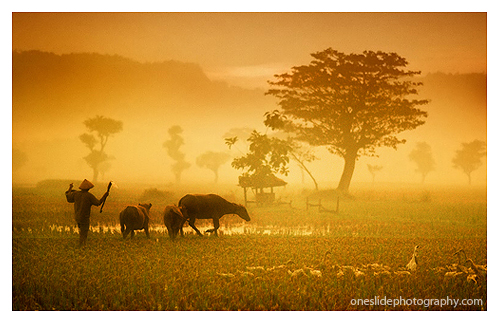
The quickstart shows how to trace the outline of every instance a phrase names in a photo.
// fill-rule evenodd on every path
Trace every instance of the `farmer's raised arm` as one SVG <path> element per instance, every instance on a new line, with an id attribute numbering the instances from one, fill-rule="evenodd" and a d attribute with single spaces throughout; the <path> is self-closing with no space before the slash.
<path id="1" fill-rule="evenodd" d="M 73 188 L 73 184 L 72 182 L 69 186 L 69 188 L 65 193 L 67 201 L 71 203 L 74 203 L 74 194 L 76 191 L 71 189 Z"/>
<path id="2" fill-rule="evenodd" d="M 99 206 L 104 202 L 106 195 L 107 197 L 106 192 L 100 200 L 95 197 L 92 193 L 88 193 L 91 204 L 95 206 Z"/>
<path id="3" fill-rule="evenodd" d="M 105 201 L 109 194 L 109 191 L 108 191 L 104 193 L 99 202 L 99 206 L 100 205 Z"/>

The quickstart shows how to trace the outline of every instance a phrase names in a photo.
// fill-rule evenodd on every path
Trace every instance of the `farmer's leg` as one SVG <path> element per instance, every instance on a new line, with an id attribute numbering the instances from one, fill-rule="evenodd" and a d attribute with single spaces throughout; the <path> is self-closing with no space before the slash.
<path id="1" fill-rule="evenodd" d="M 80 224 L 80 223 L 78 224 L 79 230 L 79 245 L 80 247 L 84 247 L 86 244 L 88 234 L 89 230 L 89 224 Z"/>

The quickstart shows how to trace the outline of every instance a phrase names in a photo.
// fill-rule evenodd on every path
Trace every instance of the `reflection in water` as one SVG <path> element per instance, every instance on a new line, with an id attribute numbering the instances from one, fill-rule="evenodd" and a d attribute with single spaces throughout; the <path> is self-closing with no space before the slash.
<path id="1" fill-rule="evenodd" d="M 218 231 L 219 235 L 226 235 L 230 236 L 239 235 L 269 235 L 292 236 L 316 236 L 335 235 L 355 237 L 359 236 L 359 230 L 349 225 L 338 225 L 326 224 L 322 226 L 313 225 L 291 226 L 273 226 L 269 225 L 265 226 L 251 225 L 244 223 L 229 226 L 222 224 Z M 80 233 L 77 226 L 57 225 L 53 224 L 49 226 L 33 229 L 29 227 L 13 227 L 13 233 L 28 233 L 32 235 L 38 235 L 47 230 L 53 233 L 58 233 L 64 235 L 72 235 Z M 94 226 L 90 226 L 90 232 L 97 233 L 115 235 L 121 235 L 120 225 L 103 225 L 98 223 Z M 149 228 L 150 233 L 160 235 L 168 236 L 167 228 L 163 225 L 154 225 Z M 194 230 L 188 226 L 183 227 L 184 234 L 191 235 L 196 234 Z M 202 233 L 214 227 L 206 225 L 204 226 L 197 226 Z M 138 231 L 137 234 L 143 233 L 143 231 Z"/>
<path id="2" fill-rule="evenodd" d="M 325 235 L 330 233 L 330 225 L 320 228 L 309 226 L 297 226 L 293 227 L 273 226 L 259 226 L 244 224 L 239 225 L 229 226 L 221 226 L 218 231 L 220 235 L 243 235 L 248 234 L 271 235 L 286 235 L 297 236 L 320 235 Z M 113 226 L 97 224 L 96 226 L 91 226 L 89 230 L 95 233 L 121 234 L 121 230 L 119 224 Z M 75 226 L 68 226 L 50 225 L 50 230 L 54 232 L 65 233 L 69 234 L 78 233 L 78 228 Z M 155 233 L 168 235 L 167 229 L 165 226 L 158 225 L 149 227 L 150 233 Z M 194 230 L 191 227 L 187 226 L 183 228 L 185 234 L 195 234 Z M 208 229 L 213 228 L 209 226 L 197 226 L 202 233 Z"/>

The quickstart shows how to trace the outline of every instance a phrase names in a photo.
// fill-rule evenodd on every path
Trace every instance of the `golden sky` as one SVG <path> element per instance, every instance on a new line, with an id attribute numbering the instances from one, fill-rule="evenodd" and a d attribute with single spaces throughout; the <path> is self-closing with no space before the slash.
<path id="1" fill-rule="evenodd" d="M 275 13 L 74 13 L 12 13 L 12 49 L 17 50 L 29 50 L 34 49 L 62 54 L 76 52 L 96 52 L 102 54 L 116 54 L 142 62 L 173 60 L 198 63 L 210 77 L 224 79 L 242 86 L 265 86 L 269 76 L 287 70 L 290 66 L 309 63 L 311 53 L 330 47 L 346 53 L 376 50 L 395 52 L 409 60 L 410 67 L 426 73 L 439 71 L 449 73 L 486 72 L 487 13 Z"/>

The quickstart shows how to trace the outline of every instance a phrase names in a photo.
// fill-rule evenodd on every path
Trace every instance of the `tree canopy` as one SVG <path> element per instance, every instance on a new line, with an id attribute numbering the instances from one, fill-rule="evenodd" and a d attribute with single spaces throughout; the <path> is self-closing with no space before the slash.
<path id="1" fill-rule="evenodd" d="M 87 163 L 93 170 L 93 182 L 97 181 L 103 162 L 108 161 L 113 158 L 105 153 L 104 150 L 108 141 L 110 136 L 120 132 L 123 128 L 123 122 L 97 115 L 96 117 L 85 120 L 84 124 L 89 131 L 89 133 L 80 134 L 80 139 L 91 152 L 84 158 Z"/>
<path id="2" fill-rule="evenodd" d="M 181 175 L 183 171 L 189 168 L 192 165 L 185 160 L 185 155 L 180 149 L 184 144 L 184 140 L 182 136 L 183 129 L 178 125 L 174 125 L 168 129 L 169 136 L 170 138 L 163 143 L 163 147 L 167 150 L 167 153 L 175 162 L 171 167 L 173 173 L 174 173 L 177 183 L 181 183 Z"/>
<path id="3" fill-rule="evenodd" d="M 435 168 L 435 161 L 432 154 L 432 150 L 429 144 L 425 142 L 419 142 L 409 155 L 409 159 L 417 164 L 416 172 L 422 174 L 421 182 L 424 183 L 425 179 L 429 172 L 433 171 Z"/>
<path id="4" fill-rule="evenodd" d="M 381 171 L 383 168 L 383 167 L 379 165 L 375 165 L 367 164 L 368 171 L 371 173 L 372 177 L 372 183 L 376 182 L 375 181 L 375 177 L 377 172 Z"/>
<path id="5" fill-rule="evenodd" d="M 279 173 L 284 175 L 288 175 L 288 166 L 289 160 L 288 153 L 291 149 L 288 142 L 274 137 L 270 137 L 265 134 L 262 134 L 254 130 L 248 139 L 249 144 L 249 152 L 240 157 L 234 159 L 231 165 L 236 169 L 241 169 L 245 171 L 240 178 L 240 185 L 244 179 L 256 184 L 265 183 L 270 179 L 274 179 L 276 174 Z M 238 139 L 236 136 L 232 138 L 226 138 L 225 142 L 230 147 L 235 144 Z"/>
<path id="6" fill-rule="evenodd" d="M 199 167 L 203 167 L 208 169 L 214 172 L 215 177 L 214 182 L 217 183 L 219 176 L 219 170 L 220 166 L 227 162 L 230 158 L 230 155 L 224 152 L 218 152 L 208 151 L 197 157 L 196 163 Z"/>
<path id="7" fill-rule="evenodd" d="M 268 81 L 271 87 L 266 94 L 274 96 L 279 99 L 278 104 L 281 109 L 267 114 L 265 124 L 274 129 L 280 129 L 295 133 L 297 138 L 316 146 L 326 146 L 330 152 L 345 158 L 344 170 L 338 188 L 344 192 L 348 191 L 356 159 L 361 155 L 374 156 L 376 147 L 386 146 L 396 148 L 398 144 L 405 143 L 405 139 L 400 139 L 396 135 L 404 131 L 413 129 L 424 124 L 427 113 L 417 108 L 429 101 L 416 99 L 417 88 L 422 83 L 411 81 L 412 77 L 421 73 L 405 69 L 408 63 L 405 59 L 395 53 L 365 51 L 360 54 L 346 54 L 329 48 L 323 51 L 311 54 L 313 59 L 309 65 L 292 67 L 291 72 L 275 76 L 277 81 Z"/>
<path id="8" fill-rule="evenodd" d="M 469 184 L 471 184 L 471 173 L 480 167 L 482 163 L 481 159 L 486 155 L 486 142 L 478 140 L 473 141 L 468 143 L 462 143 L 462 148 L 456 151 L 455 156 L 452 161 L 454 167 L 460 169 L 467 175 Z"/>

